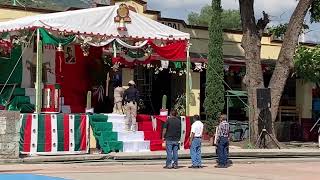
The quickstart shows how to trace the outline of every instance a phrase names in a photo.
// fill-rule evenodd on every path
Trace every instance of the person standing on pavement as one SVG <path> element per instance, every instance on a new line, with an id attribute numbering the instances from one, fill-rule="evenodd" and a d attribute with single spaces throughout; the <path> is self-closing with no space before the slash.
<path id="1" fill-rule="evenodd" d="M 214 167 L 219 168 L 225 168 L 227 167 L 228 159 L 228 152 L 227 152 L 229 144 L 229 138 L 230 126 L 228 122 L 227 121 L 227 116 L 223 114 L 219 117 L 220 123 L 218 127 L 217 134 L 218 150 L 217 148 L 218 158 L 218 165 Z"/>
<path id="2" fill-rule="evenodd" d="M 196 114 L 193 118 L 194 122 L 191 127 L 190 142 L 191 142 L 190 153 L 191 158 L 192 162 L 192 166 L 188 167 L 191 168 L 202 168 L 201 161 L 201 140 L 203 132 L 203 124 L 201 121 L 199 116 L 197 115 Z"/>
<path id="3" fill-rule="evenodd" d="M 139 99 L 139 93 L 136 87 L 135 88 L 135 83 L 132 79 L 128 84 L 129 88 L 124 91 L 123 98 L 124 103 L 125 107 L 126 115 L 126 130 L 130 131 L 136 131 L 137 129 L 136 124 L 137 106 Z"/>
<path id="4" fill-rule="evenodd" d="M 172 110 L 170 114 L 170 118 L 168 118 L 164 125 L 163 130 L 163 140 L 165 141 L 166 147 L 166 151 L 167 155 L 166 164 L 163 168 L 170 169 L 172 168 L 177 169 L 178 167 L 178 157 L 179 143 L 181 135 L 181 121 L 180 119 L 176 117 L 178 113 L 174 110 Z"/>

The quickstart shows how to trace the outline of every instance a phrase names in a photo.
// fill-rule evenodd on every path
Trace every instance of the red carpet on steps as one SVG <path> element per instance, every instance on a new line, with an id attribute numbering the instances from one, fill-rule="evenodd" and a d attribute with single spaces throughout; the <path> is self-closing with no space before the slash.
<path id="1" fill-rule="evenodd" d="M 137 116 L 138 130 L 144 132 L 144 139 L 146 140 L 150 140 L 150 150 L 152 151 L 156 151 L 163 150 L 165 149 L 161 146 L 163 142 L 161 137 L 162 135 L 162 127 L 167 118 L 167 116 L 155 116 L 157 120 L 157 126 L 155 131 L 153 130 L 151 116 L 149 115 L 145 115 L 139 114 Z M 184 146 L 185 150 L 190 148 L 188 141 L 189 141 L 190 131 L 191 130 L 190 117 L 186 117 L 186 138 L 185 140 L 186 142 Z"/>
<path id="2" fill-rule="evenodd" d="M 163 150 L 165 149 L 161 146 L 163 142 L 161 137 L 162 127 L 163 122 L 158 120 L 157 121 L 157 126 L 156 131 L 153 131 L 152 123 L 150 115 L 139 115 L 137 116 L 138 130 L 140 131 L 144 131 L 144 139 L 150 141 L 150 150 L 152 151 L 156 151 Z"/>

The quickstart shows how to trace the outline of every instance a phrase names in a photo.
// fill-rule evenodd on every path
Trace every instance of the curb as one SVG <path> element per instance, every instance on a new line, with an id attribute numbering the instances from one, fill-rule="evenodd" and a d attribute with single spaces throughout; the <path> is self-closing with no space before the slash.
<path id="1" fill-rule="evenodd" d="M 63 162 L 67 163 L 78 162 L 104 162 L 109 163 L 113 162 L 118 163 L 121 161 L 135 162 L 136 161 L 152 161 L 163 160 L 167 158 L 165 152 L 156 152 L 154 153 L 121 153 L 99 154 L 73 155 L 48 156 L 44 156 L 26 157 L 18 159 L 0 159 L 0 163 L 6 164 L 13 163 L 46 163 Z M 267 160 L 274 159 L 283 159 L 281 160 L 290 159 L 309 159 L 318 158 L 320 162 L 320 151 L 316 150 L 310 151 L 305 151 L 281 150 L 277 151 L 273 150 L 272 151 L 264 150 L 259 151 L 246 151 L 230 152 L 229 158 L 236 161 L 243 161 L 247 162 L 253 159 Z M 202 159 L 212 159 L 217 157 L 215 153 L 211 152 L 202 152 Z M 187 153 L 179 153 L 179 159 L 184 160 L 190 159 L 190 155 Z"/>

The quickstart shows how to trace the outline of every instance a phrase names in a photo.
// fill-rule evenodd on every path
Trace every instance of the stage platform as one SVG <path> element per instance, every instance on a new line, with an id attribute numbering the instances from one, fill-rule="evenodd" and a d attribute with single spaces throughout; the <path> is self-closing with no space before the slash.
<path id="1" fill-rule="evenodd" d="M 146 152 L 164 150 L 162 146 L 163 142 L 161 136 L 163 123 L 167 120 L 168 116 L 137 115 L 137 131 L 127 131 L 125 128 L 125 115 L 113 114 L 32 114 L 21 114 L 20 145 L 20 153 L 30 155 L 52 155 L 75 154 L 85 154 L 89 153 L 89 148 L 97 148 L 106 154 L 112 152 Z M 182 124 L 181 149 L 188 149 L 188 143 L 190 132 L 190 117 L 180 117 Z"/>

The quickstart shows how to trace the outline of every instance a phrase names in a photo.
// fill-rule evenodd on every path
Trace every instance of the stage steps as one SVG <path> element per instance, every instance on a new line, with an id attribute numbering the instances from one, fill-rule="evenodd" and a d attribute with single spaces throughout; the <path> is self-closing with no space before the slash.
<path id="1" fill-rule="evenodd" d="M 132 152 L 146 152 L 150 151 L 150 141 L 146 141 L 144 138 L 144 133 L 141 131 L 131 132 L 133 131 L 126 131 L 125 124 L 125 115 L 109 114 L 97 114 L 90 116 L 90 123 L 93 128 L 93 132 L 104 153 L 108 153 L 113 151 Z"/>
<path id="2" fill-rule="evenodd" d="M 144 132 L 142 131 L 134 131 L 136 132 L 130 131 L 126 131 L 125 120 L 125 115 L 113 114 L 104 114 L 109 117 L 108 118 L 108 122 L 112 122 L 113 126 L 113 131 L 117 132 L 118 134 L 118 140 L 123 142 L 123 152 L 146 152 L 150 151 L 150 141 L 144 139 Z"/>
<path id="3" fill-rule="evenodd" d="M 11 96 L 12 88 L 7 88 L 3 94 L 2 97 L 3 102 L 4 100 L 7 101 L 10 97 L 10 101 L 7 105 L 7 109 L 10 110 L 15 111 L 19 111 L 22 113 L 33 113 L 35 109 L 36 93 L 35 88 L 15 88 Z M 71 109 L 70 106 L 64 104 L 64 99 L 62 96 L 61 101 L 61 112 L 64 113 L 71 113 Z"/>

